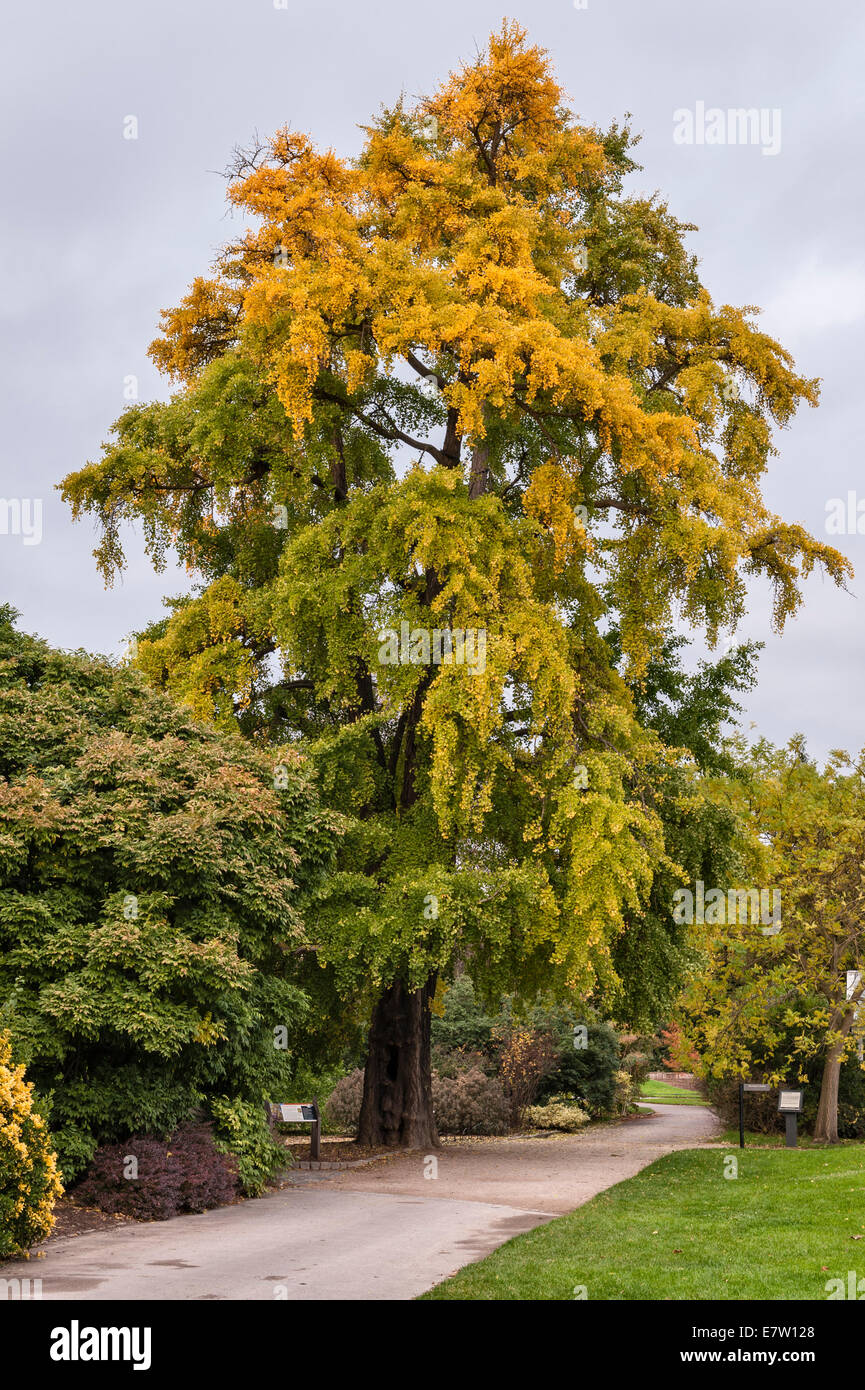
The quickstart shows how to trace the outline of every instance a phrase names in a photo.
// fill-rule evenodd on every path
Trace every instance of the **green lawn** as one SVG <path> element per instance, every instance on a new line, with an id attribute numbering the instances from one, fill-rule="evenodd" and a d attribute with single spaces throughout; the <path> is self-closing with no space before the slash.
<path id="1" fill-rule="evenodd" d="M 684 1104 L 693 1105 L 707 1105 L 705 1098 L 695 1091 L 675 1086 L 665 1082 L 647 1080 L 641 1084 L 641 1098 L 648 1101 L 654 1100 L 660 1103 Z"/>
<path id="2" fill-rule="evenodd" d="M 858 1278 L 865 1278 L 865 1147 L 858 1144 L 835 1149 L 777 1150 L 687 1150 L 667 1156 L 568 1215 L 515 1239 L 424 1295 L 424 1299 L 491 1300 L 573 1300 L 577 1286 L 585 1286 L 588 1300 L 777 1299 L 826 1300 L 826 1282 L 856 1269 Z M 738 1159 L 738 1178 L 724 1178 L 727 1154 Z"/>
<path id="3" fill-rule="evenodd" d="M 749 1131 L 745 1129 L 745 1145 L 747 1150 L 753 1147 L 768 1148 L 786 1148 L 784 1132 L 769 1134 Z M 739 1130 L 737 1125 L 723 1131 L 718 1137 L 717 1142 L 730 1145 L 731 1150 L 739 1148 Z M 799 1131 L 797 1139 L 798 1147 L 827 1149 L 826 1142 L 822 1140 L 815 1140 L 808 1135 Z M 848 1145 L 857 1146 L 861 1141 L 850 1139 L 838 1140 L 840 1146 Z"/>

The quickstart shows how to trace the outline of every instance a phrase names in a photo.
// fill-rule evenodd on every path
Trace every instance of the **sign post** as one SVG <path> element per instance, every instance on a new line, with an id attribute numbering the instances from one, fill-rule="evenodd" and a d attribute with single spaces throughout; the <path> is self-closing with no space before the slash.
<path id="1" fill-rule="evenodd" d="M 771 1088 L 768 1084 L 756 1083 L 745 1083 L 740 1081 L 739 1086 L 739 1115 L 740 1149 L 745 1149 L 744 1134 L 744 1092 L 769 1092 Z"/>
<path id="2" fill-rule="evenodd" d="M 744 1149 L 745 1145 L 744 1140 L 744 1085 L 740 1080 L 739 1087 L 739 1145 L 740 1149 Z"/>
<path id="3" fill-rule="evenodd" d="M 309 1123 L 311 1127 L 310 1161 L 320 1161 L 321 1127 L 321 1119 L 317 1098 L 313 1097 L 312 1103 L 271 1103 L 270 1110 L 272 1119 L 284 1123 Z"/>
<path id="4" fill-rule="evenodd" d="M 797 1147 L 797 1115 L 802 1112 L 804 1101 L 804 1089 L 790 1087 L 779 1091 L 778 1112 L 785 1115 L 785 1146 L 789 1148 Z"/>

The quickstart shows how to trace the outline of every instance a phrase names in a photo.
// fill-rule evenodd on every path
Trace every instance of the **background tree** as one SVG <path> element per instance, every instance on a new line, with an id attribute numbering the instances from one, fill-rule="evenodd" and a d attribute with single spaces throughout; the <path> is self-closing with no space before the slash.
<path id="1" fill-rule="evenodd" d="M 479 56 L 413 108 L 402 99 L 369 124 L 360 156 L 348 161 L 287 129 L 235 157 L 228 187 L 230 204 L 254 220 L 165 318 L 151 355 L 181 386 L 173 399 L 125 411 L 101 460 L 64 480 L 75 516 L 92 511 L 103 527 L 97 559 L 108 577 L 123 564 L 121 524 L 138 518 L 156 564 L 171 544 L 201 583 L 139 645 L 146 674 L 217 721 L 265 739 L 307 741 L 329 803 L 351 817 L 338 870 L 317 904 L 317 960 L 341 994 L 372 1009 L 360 1140 L 426 1146 L 435 1142 L 429 1083 L 429 1007 L 438 979 L 461 961 L 489 994 L 547 986 L 585 997 L 619 988 L 612 946 L 643 911 L 663 852 L 661 820 L 636 789 L 641 768 L 659 763 L 659 739 L 640 730 L 629 691 L 600 633 L 605 621 L 617 625 L 628 678 L 640 679 L 676 608 L 711 635 L 742 614 L 749 574 L 772 580 L 779 626 L 800 601 L 799 577 L 819 562 L 841 583 L 848 562 L 768 511 L 759 492 L 773 433 L 818 392 L 745 311 L 713 304 L 682 241 L 687 230 L 658 199 L 624 194 L 634 140 L 627 128 L 596 129 L 576 121 L 543 53 L 507 22 Z M 485 632 L 485 666 L 430 664 L 421 634 L 445 627 Z M 408 661 L 383 662 L 383 631 L 420 633 Z"/>
<path id="2" fill-rule="evenodd" d="M 754 686 L 759 643 L 745 643 L 729 651 L 716 662 L 701 661 L 690 675 L 682 666 L 686 638 L 669 633 L 658 655 L 649 660 L 642 680 L 630 684 L 639 726 L 656 731 L 663 743 L 663 758 L 644 772 L 639 794 L 651 803 L 661 820 L 666 851 L 672 863 L 658 863 L 645 909 L 627 921 L 627 927 L 613 944 L 613 961 L 622 986 L 607 1003 L 611 1014 L 650 1032 L 668 1020 L 689 977 L 705 964 L 692 926 L 678 921 L 671 911 L 675 889 L 699 879 L 708 884 L 732 883 L 743 870 L 740 822 L 726 783 L 727 777 L 739 775 L 737 761 L 731 753 L 730 738 L 742 708 L 735 697 Z M 615 660 L 621 662 L 620 636 L 615 628 L 606 636 Z"/>
<path id="3" fill-rule="evenodd" d="M 306 998 L 292 978 L 291 957 L 307 940 L 301 905 L 327 861 L 331 822 L 319 811 L 304 762 L 292 749 L 284 753 L 282 789 L 274 790 L 273 756 L 200 724 L 136 673 L 83 655 L 60 653 L 15 630 L 7 607 L 0 614 L 0 1018 L 40 1095 L 49 1103 L 52 1135 L 67 1182 L 84 1168 L 99 1142 L 138 1133 L 165 1134 L 203 1107 L 224 1124 L 238 1124 L 238 1108 L 264 1129 L 264 1101 L 280 1097 L 288 1082 L 291 1053 L 306 1013 Z"/>
<path id="4" fill-rule="evenodd" d="M 773 1084 L 797 1076 L 804 1081 L 807 1064 L 816 1057 L 824 1059 L 814 1136 L 834 1143 L 838 1137 L 838 1087 L 842 1062 L 853 1055 L 865 1032 L 865 1015 L 859 1011 L 865 988 L 865 755 L 854 764 L 845 753 L 832 753 L 823 771 L 806 754 L 804 741 L 798 736 L 783 750 L 760 742 L 748 757 L 748 779 L 730 784 L 748 828 L 751 846 L 749 883 L 780 891 L 781 927 L 729 921 L 721 928 L 707 927 L 708 967 L 694 982 L 688 999 L 689 1034 L 709 1075 L 719 1077 L 757 1071 Z M 848 991 L 847 971 L 859 972 L 859 977 Z"/>

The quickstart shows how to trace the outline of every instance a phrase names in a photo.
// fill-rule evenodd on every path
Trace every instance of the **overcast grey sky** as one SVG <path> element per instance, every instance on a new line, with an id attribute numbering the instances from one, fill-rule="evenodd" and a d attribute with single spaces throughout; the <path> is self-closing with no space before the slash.
<path id="1" fill-rule="evenodd" d="M 93 457 L 124 404 L 124 379 L 134 374 L 142 400 L 168 394 L 145 355 L 161 309 L 173 304 L 239 223 L 226 221 L 222 170 L 234 145 L 287 123 L 346 154 L 359 145 L 358 125 L 385 100 L 428 92 L 509 14 L 552 54 L 559 77 L 583 119 L 604 124 L 631 111 L 644 170 L 631 181 L 633 191 L 660 189 L 679 218 L 699 224 L 690 241 L 715 301 L 762 306 L 762 324 L 794 352 L 800 371 L 823 378 L 821 407 L 803 411 L 783 435 L 766 484 L 769 506 L 823 537 L 829 498 L 864 497 L 860 416 L 865 339 L 865 255 L 863 251 L 863 36 L 865 9 L 859 0 L 663 0 L 511 1 L 437 0 L 436 5 L 319 3 L 312 7 L 285 0 L 83 0 L 79 4 L 19 2 L 6 10 L 3 73 L 3 427 L 0 498 L 43 499 L 42 540 L 0 534 L 0 598 L 21 610 L 23 626 L 59 645 L 119 654 L 126 634 L 162 612 L 161 597 L 189 587 L 182 570 L 154 575 L 133 535 L 125 580 L 106 593 L 91 556 L 95 536 L 89 521 L 73 526 L 54 484 Z M 865 608 L 865 535 L 830 536 L 860 572 L 847 595 L 817 576 L 807 584 L 805 609 L 780 638 L 770 634 L 768 589 L 758 585 L 743 633 L 768 642 L 747 716 L 776 741 L 802 729 L 815 752 L 865 744 Z M 760 144 L 676 144 L 674 111 L 709 108 L 780 111 L 780 149 L 765 155 Z M 138 139 L 124 139 L 124 120 L 137 117 Z"/>

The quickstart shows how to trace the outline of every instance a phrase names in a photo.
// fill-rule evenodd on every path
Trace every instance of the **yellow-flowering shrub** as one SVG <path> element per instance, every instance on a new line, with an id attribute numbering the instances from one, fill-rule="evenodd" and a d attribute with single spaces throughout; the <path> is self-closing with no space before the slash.
<path id="1" fill-rule="evenodd" d="M 47 1236 L 53 1225 L 53 1207 L 63 1192 L 45 1121 L 33 1108 L 32 1085 L 24 1080 L 24 1067 L 11 1065 L 11 1047 L 8 1034 L 0 1033 L 0 1258 L 22 1253 Z"/>

